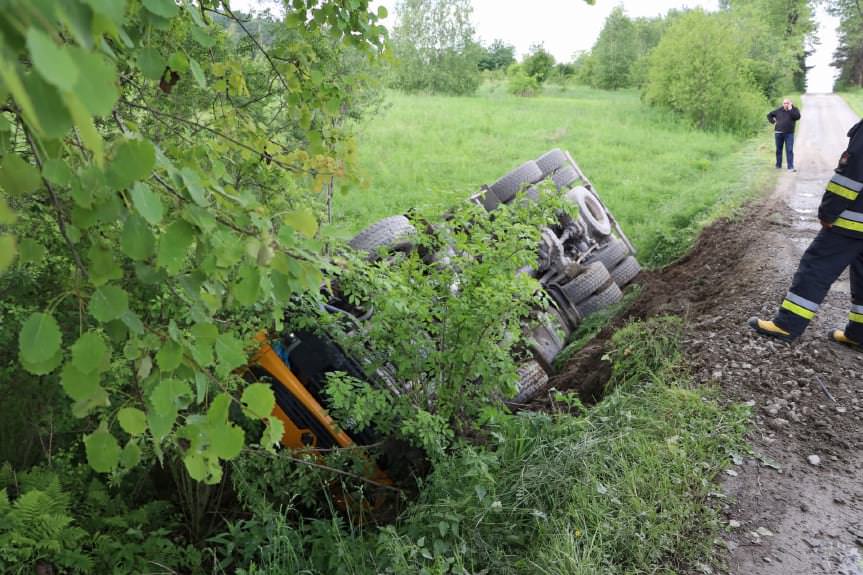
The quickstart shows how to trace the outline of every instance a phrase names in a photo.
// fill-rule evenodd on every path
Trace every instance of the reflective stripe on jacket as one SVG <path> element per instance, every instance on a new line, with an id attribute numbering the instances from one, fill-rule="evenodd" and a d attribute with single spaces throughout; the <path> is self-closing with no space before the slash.
<path id="1" fill-rule="evenodd" d="M 851 128 L 848 133 L 849 143 L 847 150 L 843 153 L 833 176 L 828 183 L 818 211 L 818 219 L 832 224 L 834 231 L 854 237 L 863 238 L 863 130 L 859 130 L 863 120 Z"/>

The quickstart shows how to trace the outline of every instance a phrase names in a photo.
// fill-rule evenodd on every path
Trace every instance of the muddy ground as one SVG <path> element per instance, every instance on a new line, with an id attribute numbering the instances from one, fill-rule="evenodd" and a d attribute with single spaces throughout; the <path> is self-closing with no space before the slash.
<path id="1" fill-rule="evenodd" d="M 783 171 L 774 192 L 748 206 L 738 218 L 718 222 L 706 229 L 689 255 L 665 269 L 641 276 L 642 293 L 622 321 L 670 313 L 686 318 L 685 350 L 699 381 L 719 386 L 728 401 L 752 402 L 754 417 L 750 438 L 753 454 L 739 459 L 723 479 L 725 498 L 721 503 L 729 527 L 722 543 L 725 564 L 719 568 L 701 567 L 695 572 L 743 575 L 863 575 L 863 474 L 863 355 L 826 340 L 828 330 L 845 325 L 850 296 L 847 272 L 834 286 L 805 336 L 791 346 L 753 335 L 745 324 L 752 314 L 770 319 L 786 292 L 800 257 L 819 227 L 816 213 L 821 194 L 847 141 L 845 133 L 858 119 L 837 95 L 805 96 L 796 148 L 798 173 Z M 594 343 L 577 354 L 552 384 L 560 388 L 576 384 L 588 394 L 600 387 L 605 375 L 596 370 L 611 330 L 604 331 Z M 598 373 L 588 381 L 575 374 Z"/>

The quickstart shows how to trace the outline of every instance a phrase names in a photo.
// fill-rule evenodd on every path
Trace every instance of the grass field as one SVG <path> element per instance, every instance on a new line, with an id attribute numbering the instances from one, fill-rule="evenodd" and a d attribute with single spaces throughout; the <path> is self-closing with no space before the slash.
<path id="1" fill-rule="evenodd" d="M 858 88 L 842 92 L 839 94 L 849 105 L 858 116 L 863 116 L 863 89 Z"/>
<path id="2" fill-rule="evenodd" d="M 521 98 L 508 95 L 500 88 L 487 88 L 475 97 L 408 96 L 390 93 L 388 108 L 364 125 L 359 144 L 361 166 L 371 182 L 369 189 L 337 197 L 334 217 L 355 232 L 379 218 L 417 208 L 436 212 L 468 197 L 483 184 L 489 184 L 523 162 L 557 146 L 570 151 L 619 220 L 647 263 L 663 263 L 680 254 L 704 222 L 730 206 L 737 205 L 772 176 L 770 169 L 770 139 L 765 137 L 755 144 L 732 135 L 697 132 L 667 114 L 648 108 L 633 91 L 607 92 L 582 87 L 536 98 Z"/>

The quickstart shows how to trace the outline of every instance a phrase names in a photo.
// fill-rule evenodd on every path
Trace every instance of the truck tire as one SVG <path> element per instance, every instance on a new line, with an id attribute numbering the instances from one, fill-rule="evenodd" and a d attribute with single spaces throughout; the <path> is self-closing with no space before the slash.
<path id="1" fill-rule="evenodd" d="M 630 283 L 640 272 L 641 268 L 638 262 L 634 256 L 628 256 L 611 271 L 611 275 L 617 285 L 622 288 Z"/>
<path id="2" fill-rule="evenodd" d="M 609 282 L 611 278 L 609 272 L 601 262 L 595 262 L 588 265 L 584 271 L 562 287 L 561 290 L 563 294 L 570 303 L 577 308 L 579 304 L 589 298 L 604 285 Z"/>
<path id="3" fill-rule="evenodd" d="M 542 172 L 534 161 L 528 161 L 504 176 L 489 187 L 503 204 L 512 200 L 523 187 L 540 181 L 543 177 Z"/>
<path id="4" fill-rule="evenodd" d="M 413 246 L 413 240 L 417 233 L 415 228 L 405 216 L 397 215 L 385 218 L 367 227 L 349 241 L 349 245 L 356 250 L 367 252 L 371 256 L 375 256 L 379 248 L 383 247 L 393 251 L 409 251 Z"/>
<path id="5" fill-rule="evenodd" d="M 549 378 L 548 374 L 537 361 L 531 360 L 521 365 L 518 369 L 519 379 L 517 384 L 518 392 L 511 402 L 517 403 L 525 403 L 537 395 L 548 384 Z"/>
<path id="6" fill-rule="evenodd" d="M 558 190 L 567 188 L 579 179 L 575 170 L 570 166 L 566 166 L 553 174 L 552 179 Z"/>
<path id="7" fill-rule="evenodd" d="M 543 178 L 547 177 L 555 171 L 568 163 L 568 160 L 564 152 L 558 148 L 556 148 L 544 154 L 537 159 L 536 162 L 542 173 Z"/>
<path id="8" fill-rule="evenodd" d="M 565 196 L 566 200 L 578 206 L 580 212 L 580 216 L 596 234 L 603 236 L 607 236 L 611 234 L 611 223 L 603 205 L 595 195 L 589 190 L 583 186 L 579 186 L 569 191 Z"/>
<path id="9" fill-rule="evenodd" d="M 620 301 L 622 297 L 622 292 L 616 283 L 612 282 L 603 289 L 577 306 L 576 308 L 580 315 L 584 318 L 600 310 L 616 303 Z"/>
<path id="10" fill-rule="evenodd" d="M 592 254 L 588 257 L 587 262 L 593 262 L 598 261 L 602 263 L 610 272 L 616 268 L 629 254 L 628 246 L 621 240 L 617 238 L 611 238 L 609 242 L 599 248 Z"/>

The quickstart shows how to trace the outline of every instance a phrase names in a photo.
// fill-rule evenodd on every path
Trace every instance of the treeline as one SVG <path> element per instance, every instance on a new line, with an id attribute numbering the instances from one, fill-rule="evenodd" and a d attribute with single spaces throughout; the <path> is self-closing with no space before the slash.
<path id="1" fill-rule="evenodd" d="M 472 94 L 480 84 L 482 71 L 505 70 L 510 92 L 528 97 L 539 93 L 544 82 L 577 83 L 603 89 L 640 89 L 646 102 L 678 113 L 700 128 L 748 132 L 761 124 L 764 108 L 787 92 L 805 90 L 806 41 L 814 31 L 813 11 L 809 0 L 721 0 L 719 12 L 696 10 L 670 11 L 665 17 L 631 18 L 619 6 L 610 13 L 592 50 L 575 55 L 571 62 L 559 63 L 539 44 L 535 44 L 521 62 L 515 61 L 514 48 L 497 39 L 487 47 L 475 40 L 475 32 L 470 23 L 471 7 L 469 0 L 403 0 L 398 6 L 399 22 L 392 35 L 396 64 L 390 85 L 409 92 Z M 843 38 L 857 34 L 859 48 L 842 53 L 848 62 L 848 77 L 863 83 L 863 60 L 859 46 L 863 41 L 859 15 L 854 0 L 836 0 L 834 9 L 850 14 Z"/>
<path id="2" fill-rule="evenodd" d="M 838 31 L 838 46 L 834 54 L 833 66 L 840 70 L 834 89 L 839 90 L 863 86 L 863 9 L 857 0 L 832 0 L 827 3 L 828 11 L 840 19 L 840 23 Z"/>

